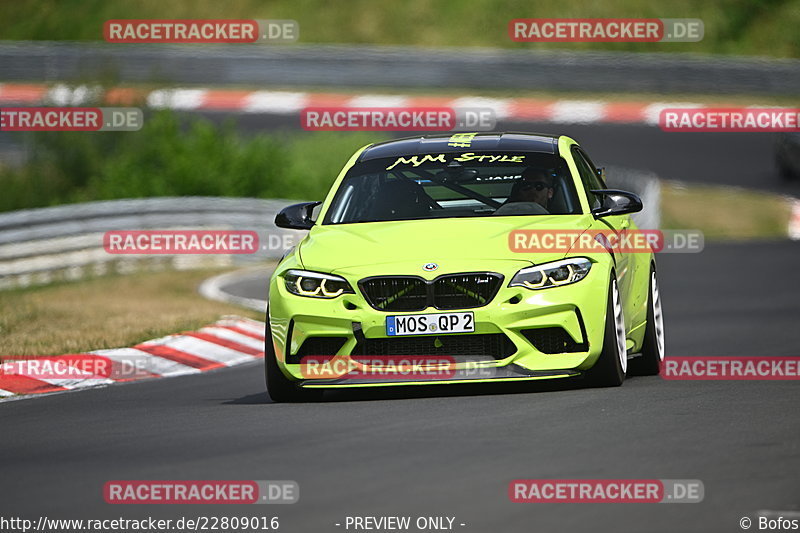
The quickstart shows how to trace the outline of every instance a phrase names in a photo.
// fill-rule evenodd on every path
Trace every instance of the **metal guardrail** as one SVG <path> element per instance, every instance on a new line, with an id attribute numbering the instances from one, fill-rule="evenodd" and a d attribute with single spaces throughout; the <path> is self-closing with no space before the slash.
<path id="1" fill-rule="evenodd" d="M 279 258 L 284 252 L 284 236 L 293 244 L 303 233 L 274 226 L 275 214 L 285 206 L 296 201 L 206 197 L 179 197 L 105 201 L 17 211 L 0 214 L 0 289 L 49 283 L 56 280 L 72 280 L 91 275 L 100 275 L 110 272 L 128 273 L 142 269 L 176 268 L 182 269 L 212 266 L 244 265 Z M 120 255 L 107 253 L 103 246 L 103 233 L 113 230 L 141 230 L 146 229 L 231 229 L 257 231 L 262 250 L 248 255 Z M 607 167 L 606 173 L 609 186 L 629 190 L 641 195 L 646 209 L 634 215 L 635 224 L 644 229 L 657 229 L 659 221 L 659 184 L 654 175 L 617 167 Z"/>
<path id="2" fill-rule="evenodd" d="M 69 280 L 112 272 L 127 273 L 142 269 L 174 268 L 179 269 L 244 264 L 277 258 L 283 254 L 282 236 L 294 233 L 276 227 L 273 221 L 278 211 L 293 201 L 206 197 L 181 197 L 177 198 L 155 198 L 94 202 L 47 208 L 24 210 L 0 214 L 0 289 L 48 283 L 57 280 Z M 107 253 L 103 246 L 103 233 L 113 230 L 141 230 L 145 229 L 231 229 L 257 231 L 262 249 L 252 255 L 120 255 Z"/>
<path id="3" fill-rule="evenodd" d="M 668 53 L 594 52 L 479 49 L 433 49 L 405 46 L 285 45 L 123 45 L 103 43 L 0 41 L 0 81 L 76 82 L 99 81 L 193 84 L 284 86 L 353 87 L 433 87 L 491 89 L 559 90 L 617 92 L 767 94 L 795 95 L 800 84 L 800 60 L 709 56 Z"/>

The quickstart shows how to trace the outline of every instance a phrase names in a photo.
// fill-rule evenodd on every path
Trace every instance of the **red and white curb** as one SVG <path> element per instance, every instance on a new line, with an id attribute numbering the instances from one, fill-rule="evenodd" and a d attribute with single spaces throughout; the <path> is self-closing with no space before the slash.
<path id="1" fill-rule="evenodd" d="M 99 350 L 85 353 L 58 356 L 8 360 L 0 365 L 0 401 L 38 394 L 70 391 L 79 389 L 110 385 L 116 383 L 195 374 L 218 368 L 235 366 L 264 358 L 264 323 L 240 317 L 226 317 L 196 331 L 176 334 L 144 342 L 129 348 Z M 86 368 L 121 368 L 122 367 L 135 368 L 135 372 L 122 372 L 116 375 L 98 375 L 85 371 Z"/>
<path id="2" fill-rule="evenodd" d="M 174 88 L 149 91 L 131 88 L 119 87 L 105 91 L 99 87 L 31 84 L 0 84 L 0 105 L 37 105 L 78 106 L 101 100 L 110 105 L 136 105 L 144 101 L 150 108 L 192 111 L 223 111 L 243 113 L 297 114 L 306 107 L 412 107 L 491 108 L 498 120 L 551 122 L 556 123 L 634 123 L 658 125 L 660 111 L 665 108 L 703 108 L 702 104 L 682 102 L 608 102 L 600 100 L 584 100 L 529 98 L 494 98 L 465 96 L 456 98 L 444 96 L 408 96 L 404 95 L 319 93 L 284 91 L 263 91 L 199 88 Z"/>
<path id="3" fill-rule="evenodd" d="M 793 199 L 791 206 L 792 207 L 788 231 L 788 235 L 791 240 L 800 240 L 800 199 Z"/>

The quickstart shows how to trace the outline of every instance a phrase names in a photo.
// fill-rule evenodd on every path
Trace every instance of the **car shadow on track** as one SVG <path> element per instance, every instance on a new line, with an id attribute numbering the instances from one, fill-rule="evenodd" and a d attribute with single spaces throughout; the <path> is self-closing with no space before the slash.
<path id="1" fill-rule="evenodd" d="M 260 393 L 247 395 L 242 397 L 227 401 L 222 402 L 222 405 L 247 405 L 266 404 L 273 403 L 265 390 Z"/>
<path id="2" fill-rule="evenodd" d="M 493 383 L 448 385 L 382 387 L 371 389 L 334 390 L 326 391 L 322 400 L 314 403 L 331 403 L 361 401 L 400 400 L 443 397 L 475 396 L 544 393 L 576 390 L 593 387 L 578 377 L 535 382 Z M 223 405 L 246 405 L 269 404 L 274 403 L 265 391 L 222 402 Z"/>

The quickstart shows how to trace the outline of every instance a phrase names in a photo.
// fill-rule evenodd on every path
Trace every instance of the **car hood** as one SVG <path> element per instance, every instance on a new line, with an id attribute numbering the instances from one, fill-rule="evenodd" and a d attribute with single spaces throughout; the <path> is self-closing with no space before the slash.
<path id="1" fill-rule="evenodd" d="M 390 264 L 395 271 L 400 264 L 413 264 L 417 272 L 425 263 L 436 263 L 443 268 L 439 273 L 450 270 L 447 263 L 458 263 L 461 270 L 465 262 L 474 262 L 476 270 L 487 262 L 506 261 L 534 264 L 560 259 L 566 255 L 563 251 L 548 253 L 520 253 L 511 251 L 509 244 L 510 231 L 521 229 L 552 230 L 587 230 L 594 219 L 589 215 L 553 215 L 532 217 L 460 218 L 415 220 L 315 226 L 299 245 L 298 253 L 305 269 L 329 272 L 356 267 L 373 267 Z"/>

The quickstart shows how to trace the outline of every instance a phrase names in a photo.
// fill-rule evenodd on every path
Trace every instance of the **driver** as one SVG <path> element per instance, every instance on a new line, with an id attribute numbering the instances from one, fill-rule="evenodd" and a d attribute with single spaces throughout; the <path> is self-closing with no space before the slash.
<path id="1" fill-rule="evenodd" d="M 508 198 L 504 204 L 516 202 L 536 202 L 547 210 L 550 199 L 554 196 L 553 179 L 545 170 L 537 168 L 529 167 L 522 174 L 521 179 L 514 183 Z"/>

